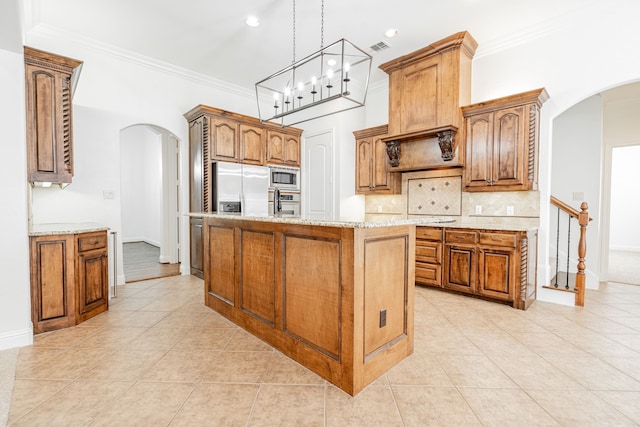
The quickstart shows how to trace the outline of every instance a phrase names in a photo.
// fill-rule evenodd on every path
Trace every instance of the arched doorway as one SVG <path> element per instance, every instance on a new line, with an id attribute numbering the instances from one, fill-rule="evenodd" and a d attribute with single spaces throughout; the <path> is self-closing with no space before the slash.
<path id="1" fill-rule="evenodd" d="M 589 215 L 594 220 L 588 225 L 587 244 L 587 288 L 597 288 L 601 282 L 607 282 L 609 278 L 609 253 L 612 222 L 619 215 L 612 209 L 620 209 L 621 205 L 611 202 L 622 197 L 628 200 L 637 198 L 638 193 L 633 182 L 623 186 L 612 183 L 613 158 L 612 154 L 615 147 L 627 146 L 640 143 L 640 125 L 637 121 L 637 117 L 640 112 L 640 83 L 629 83 L 603 91 L 581 101 L 557 116 L 553 122 L 552 166 L 551 175 L 551 194 L 577 208 L 583 200 L 589 204 Z M 577 261 L 572 255 L 571 263 L 576 265 Z M 624 202 L 623 206 L 630 207 L 628 203 Z"/>
<path id="2" fill-rule="evenodd" d="M 154 125 L 144 124 L 136 124 L 121 130 L 120 135 L 121 222 L 122 226 L 123 260 L 125 282 L 130 282 L 180 274 L 179 231 L 179 167 L 178 148 L 179 140 L 168 130 Z"/>

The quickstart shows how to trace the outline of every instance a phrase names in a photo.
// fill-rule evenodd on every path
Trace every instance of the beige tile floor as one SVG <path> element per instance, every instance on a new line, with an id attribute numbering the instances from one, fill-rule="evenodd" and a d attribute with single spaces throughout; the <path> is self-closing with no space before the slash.
<path id="1" fill-rule="evenodd" d="M 597 291 L 588 291 L 584 309 L 537 302 L 526 313 L 501 305 L 417 287 L 415 353 L 353 398 L 203 306 L 203 281 L 186 275 L 124 285 L 111 303 L 110 310 L 74 328 L 38 335 L 33 345 L 20 350 L 9 420 L 11 426 L 214 426 L 218 425 L 365 426 L 560 425 L 569 426 L 640 425 L 640 287 L 610 283 Z"/>

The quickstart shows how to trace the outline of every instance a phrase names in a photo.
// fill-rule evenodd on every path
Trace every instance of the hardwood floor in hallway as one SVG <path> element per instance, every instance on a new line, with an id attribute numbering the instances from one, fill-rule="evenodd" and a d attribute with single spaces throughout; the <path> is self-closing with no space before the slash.
<path id="1" fill-rule="evenodd" d="M 159 262 L 160 248 L 145 242 L 132 242 L 128 243 L 123 243 L 123 263 L 125 279 L 126 283 L 171 276 L 180 275 L 180 263 L 170 264 L 164 264 Z"/>

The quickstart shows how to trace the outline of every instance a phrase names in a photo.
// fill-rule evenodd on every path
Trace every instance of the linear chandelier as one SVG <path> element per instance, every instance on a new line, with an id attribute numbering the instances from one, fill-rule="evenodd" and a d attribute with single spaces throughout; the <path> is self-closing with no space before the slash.
<path id="1" fill-rule="evenodd" d="M 285 127 L 348 110 L 364 106 L 368 86 L 372 57 L 367 53 L 344 38 L 324 47 L 324 0 L 321 3 L 321 43 L 320 50 L 298 61 L 295 60 L 295 0 L 293 0 L 293 59 L 292 64 L 255 84 L 259 116 L 262 122 L 279 122 L 280 126 Z"/>

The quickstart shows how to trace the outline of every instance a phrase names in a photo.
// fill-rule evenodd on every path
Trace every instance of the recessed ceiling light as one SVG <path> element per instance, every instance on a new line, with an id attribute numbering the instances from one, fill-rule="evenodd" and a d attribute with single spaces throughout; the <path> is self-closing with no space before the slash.
<path id="1" fill-rule="evenodd" d="M 333 66 L 337 63 L 335 59 L 329 59 L 327 62 L 327 63 L 329 66 Z"/>
<path id="2" fill-rule="evenodd" d="M 385 37 L 390 38 L 396 37 L 398 33 L 398 30 L 394 28 L 393 28 L 386 30 L 384 33 Z"/>
<path id="3" fill-rule="evenodd" d="M 260 20 L 255 16 L 248 16 L 245 21 L 246 25 L 253 28 L 258 27 L 261 25 Z"/>

